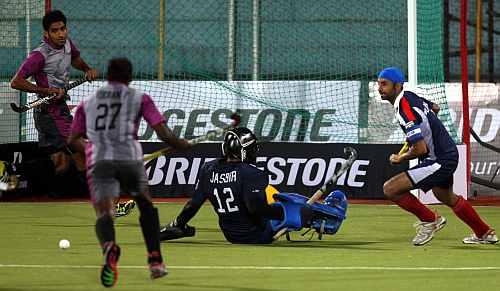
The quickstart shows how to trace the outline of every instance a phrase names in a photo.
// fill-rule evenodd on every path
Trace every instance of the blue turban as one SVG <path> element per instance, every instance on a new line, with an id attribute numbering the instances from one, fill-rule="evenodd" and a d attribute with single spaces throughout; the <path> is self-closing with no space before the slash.
<path id="1" fill-rule="evenodd" d="M 396 67 L 389 67 L 384 69 L 379 73 L 378 78 L 383 78 L 391 81 L 395 84 L 398 83 L 402 84 L 405 82 L 404 75 L 400 69 Z"/>

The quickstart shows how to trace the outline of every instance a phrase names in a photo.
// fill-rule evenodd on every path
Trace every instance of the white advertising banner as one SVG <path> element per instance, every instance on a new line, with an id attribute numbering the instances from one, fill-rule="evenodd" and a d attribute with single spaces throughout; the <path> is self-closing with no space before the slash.
<path id="1" fill-rule="evenodd" d="M 133 81 L 131 86 L 150 95 L 168 120 L 168 124 L 177 135 L 190 139 L 204 134 L 208 131 L 225 125 L 230 122 L 229 116 L 236 110 L 241 117 L 241 125 L 252 129 L 262 141 L 303 142 L 343 142 L 358 143 L 358 112 L 361 83 L 357 81 L 241 81 L 229 82 L 207 81 Z M 70 91 L 71 99 L 68 103 L 72 108 L 98 88 L 105 82 L 93 82 L 84 84 Z M 139 138 L 144 141 L 158 141 L 153 132 L 142 120 L 139 130 Z M 31 113 L 28 113 L 27 129 L 34 127 Z M 29 94 L 29 101 L 34 100 L 35 95 Z"/>

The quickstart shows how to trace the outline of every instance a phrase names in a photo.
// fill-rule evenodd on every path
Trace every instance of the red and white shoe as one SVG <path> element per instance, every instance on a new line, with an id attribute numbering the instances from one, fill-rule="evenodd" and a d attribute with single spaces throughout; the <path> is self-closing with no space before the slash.
<path id="1" fill-rule="evenodd" d="M 417 233 L 412 242 L 416 246 L 421 246 L 426 244 L 431 241 L 435 233 L 440 230 L 445 226 L 447 221 L 445 217 L 441 216 L 437 216 L 436 220 L 433 222 L 418 222 L 413 225 L 416 227 Z"/>
<path id="2" fill-rule="evenodd" d="M 498 242 L 499 240 L 496 234 L 495 230 L 491 229 L 489 231 L 480 238 L 479 238 L 474 234 L 468 237 L 464 238 L 462 242 L 465 244 L 494 244 Z"/>
<path id="3" fill-rule="evenodd" d="M 155 279 L 163 277 L 167 275 L 168 273 L 164 263 L 162 262 L 154 262 L 149 264 L 150 275 L 151 279 Z"/>
<path id="4" fill-rule="evenodd" d="M 165 276 L 169 273 L 168 272 L 163 261 L 161 254 L 159 251 L 154 251 L 148 254 L 148 261 L 151 279 L 155 279 L 160 278 Z"/>

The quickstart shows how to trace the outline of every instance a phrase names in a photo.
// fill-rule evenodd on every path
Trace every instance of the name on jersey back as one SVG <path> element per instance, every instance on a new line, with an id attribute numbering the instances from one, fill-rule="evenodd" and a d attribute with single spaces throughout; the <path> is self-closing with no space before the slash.
<path id="1" fill-rule="evenodd" d="M 232 172 L 223 173 L 219 173 L 213 172 L 210 181 L 210 183 L 218 183 L 218 184 L 235 182 L 237 179 L 237 172 L 235 171 L 230 171 Z"/>
<path id="2" fill-rule="evenodd" d="M 111 98 L 113 99 L 122 97 L 121 96 L 121 92 L 119 91 L 100 91 L 102 92 L 98 92 L 97 97 L 100 99 L 104 99 Z"/>

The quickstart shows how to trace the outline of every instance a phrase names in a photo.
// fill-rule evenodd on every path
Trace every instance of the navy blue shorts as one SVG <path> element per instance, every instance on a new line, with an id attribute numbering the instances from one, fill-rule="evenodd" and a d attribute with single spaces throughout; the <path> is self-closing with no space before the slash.
<path id="1" fill-rule="evenodd" d="M 245 234 L 239 233 L 232 233 L 223 231 L 225 238 L 230 242 L 236 244 L 269 244 L 273 242 L 274 231 L 272 229 L 270 221 L 267 221 L 264 229 L 260 229 L 244 233 Z"/>
<path id="2" fill-rule="evenodd" d="M 417 165 L 407 170 L 406 173 L 413 185 L 415 189 L 420 189 L 426 192 L 432 189 L 433 187 L 448 188 L 452 187 L 453 183 L 453 175 L 457 167 L 458 161 L 450 160 L 438 160 L 434 161 L 430 160 L 425 160 Z"/>

